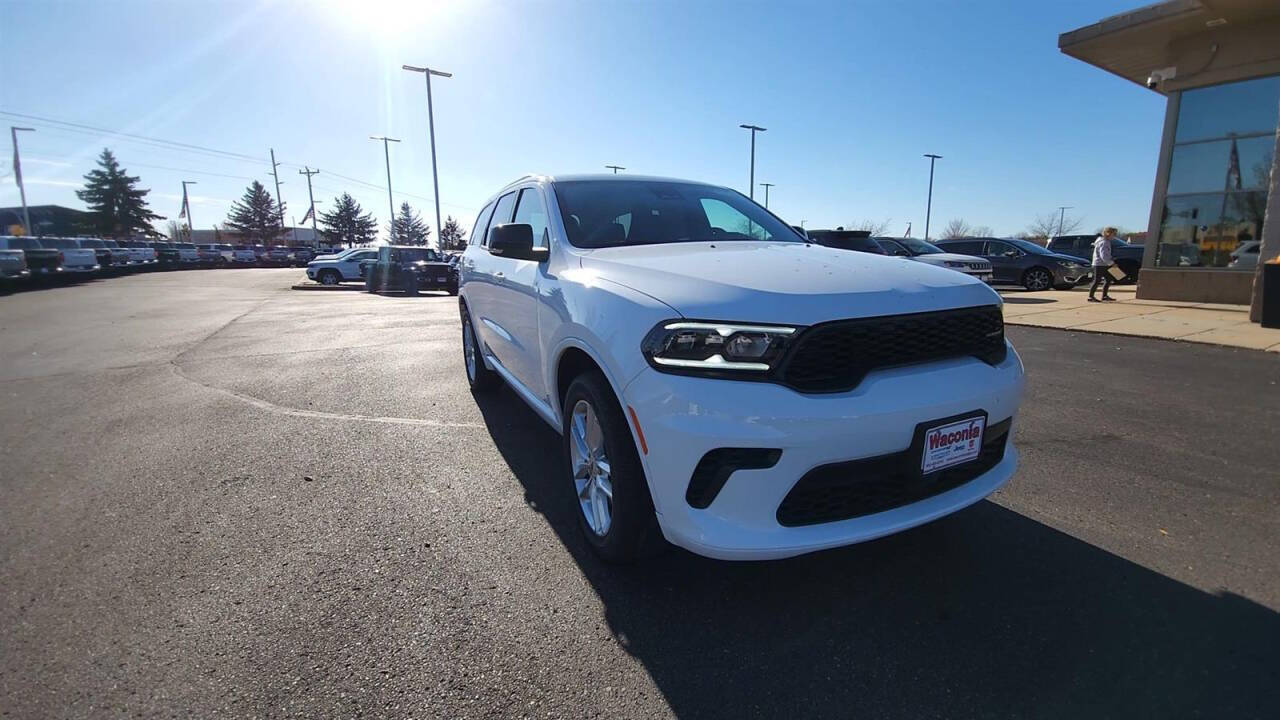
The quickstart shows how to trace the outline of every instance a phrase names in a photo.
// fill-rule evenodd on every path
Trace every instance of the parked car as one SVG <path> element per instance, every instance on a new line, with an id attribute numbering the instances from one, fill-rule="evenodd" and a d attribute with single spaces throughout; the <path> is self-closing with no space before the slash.
<path id="1" fill-rule="evenodd" d="M 1098 236 L 1099 235 L 1065 235 L 1052 238 L 1047 242 L 1047 249 L 1056 253 L 1082 259 L 1086 265 L 1092 265 L 1093 245 Z M 1111 242 L 1113 260 L 1118 267 L 1125 272 L 1125 278 L 1120 282 L 1136 282 L 1141 267 L 1144 250 L 1143 246 L 1131 244 L 1114 237 Z"/>
<path id="2" fill-rule="evenodd" d="M 936 245 L 944 251 L 985 258 L 992 264 L 993 282 L 999 284 L 1018 284 L 1032 291 L 1055 289 L 1069 289 L 1090 279 L 1092 274 L 1090 265 L 1076 257 L 1055 253 L 1031 242 L 1015 238 L 998 239 L 994 238 L 965 238 L 935 241 Z"/>
<path id="3" fill-rule="evenodd" d="M 189 267 L 199 265 L 200 261 L 199 251 L 193 243 L 185 242 L 177 242 L 171 244 L 178 252 L 178 261 L 180 265 Z"/>
<path id="4" fill-rule="evenodd" d="M 227 260 L 217 244 L 197 244 L 196 247 L 199 263 L 203 266 L 209 267 L 226 265 Z"/>
<path id="5" fill-rule="evenodd" d="M 0 245 L 5 248 L 0 250 L 0 289 L 6 289 L 15 283 L 30 278 L 30 272 L 27 267 L 23 250 L 17 248 L 9 249 L 4 242 L 4 238 L 0 238 Z"/>
<path id="6" fill-rule="evenodd" d="M 375 259 L 361 263 L 361 273 L 364 277 L 366 290 L 371 293 L 393 290 L 402 290 L 409 295 L 417 295 L 420 290 L 444 290 L 455 296 L 458 292 L 458 283 L 454 268 L 440 258 L 436 250 L 417 246 L 381 246 Z"/>
<path id="7" fill-rule="evenodd" d="M 76 238 L 77 244 L 83 249 L 91 249 L 94 251 L 96 260 L 100 267 L 99 272 L 108 273 L 113 270 L 112 250 L 106 247 L 104 241 L 96 238 Z"/>
<path id="8" fill-rule="evenodd" d="M 127 241 L 117 241 L 118 245 L 126 249 L 129 255 L 129 260 L 135 267 L 150 268 L 157 264 L 157 254 L 155 250 L 148 242 L 140 240 L 129 240 Z"/>
<path id="9" fill-rule="evenodd" d="M 178 268 L 181 264 L 181 259 L 179 251 L 175 243 L 164 241 L 153 241 L 148 244 L 156 251 L 158 264 L 161 267 L 169 269 Z"/>
<path id="10" fill-rule="evenodd" d="M 378 254 L 377 248 L 357 248 L 345 252 L 331 259 L 317 259 L 307 263 L 306 274 L 309 279 L 325 285 L 336 285 L 344 281 L 362 280 L 360 262 L 375 260 Z"/>
<path id="11" fill-rule="evenodd" d="M 1018 460 L 1009 438 L 1024 386 L 1022 363 L 1004 337 L 1000 296 L 975 278 L 927 264 L 812 245 L 757 204 L 732 189 L 676 180 L 607 175 L 521 178 L 484 204 L 461 262 L 460 309 L 465 375 L 475 393 L 505 381 L 534 412 L 562 434 L 566 463 L 556 482 L 577 499 L 579 525 L 590 547 L 607 560 L 624 561 L 647 555 L 665 539 L 700 554 L 727 559 L 778 558 L 864 541 L 920 525 L 977 502 L 1009 481 Z"/>
<path id="12" fill-rule="evenodd" d="M 275 267 L 289 267 L 292 263 L 292 254 L 288 247 L 281 246 L 271 246 L 262 260 L 263 264 Z"/>
<path id="13" fill-rule="evenodd" d="M 869 231 L 852 231 L 838 228 L 836 230 L 818 229 L 806 231 L 809 241 L 823 246 L 880 255 L 887 254 L 871 237 Z"/>
<path id="14" fill-rule="evenodd" d="M 62 265 L 64 274 L 92 274 L 101 270 L 95 250 L 91 248 L 82 248 L 77 240 L 71 238 L 53 237 L 42 237 L 40 240 L 42 247 L 60 250 L 62 254 Z"/>
<path id="15" fill-rule="evenodd" d="M 101 241 L 104 247 L 109 251 L 111 258 L 111 269 L 116 271 L 127 270 L 132 270 L 137 263 L 130 254 L 127 248 L 120 245 L 117 241 L 106 239 Z"/>
<path id="16" fill-rule="evenodd" d="M 58 249 L 44 247 L 39 239 L 28 236 L 0 236 L 0 250 L 17 250 L 22 252 L 25 264 L 32 278 L 56 276 L 60 276 L 63 272 L 62 263 L 62 254 Z"/>
<path id="17" fill-rule="evenodd" d="M 1250 240 L 1242 243 L 1230 254 L 1231 259 L 1228 263 L 1228 267 L 1235 269 L 1254 269 L 1257 267 L 1260 250 L 1260 241 L 1256 240 Z"/>
<path id="18" fill-rule="evenodd" d="M 267 257 L 270 249 L 265 245 L 257 244 L 251 246 L 255 254 L 256 260 L 258 265 L 263 266 L 267 265 Z"/>
<path id="19" fill-rule="evenodd" d="M 947 252 L 928 242 L 915 238 L 903 238 L 875 237 L 875 241 L 888 255 L 909 258 L 916 261 L 952 269 L 972 276 L 989 284 L 993 279 L 992 264 L 984 258 Z"/>
<path id="20" fill-rule="evenodd" d="M 232 251 L 230 263 L 236 266 L 252 266 L 257 264 L 257 255 L 253 247 L 248 245 L 234 245 Z"/>
<path id="21" fill-rule="evenodd" d="M 289 246 L 289 256 L 290 264 L 295 267 L 305 267 L 307 263 L 314 259 L 314 252 L 310 247 L 304 246 Z"/>

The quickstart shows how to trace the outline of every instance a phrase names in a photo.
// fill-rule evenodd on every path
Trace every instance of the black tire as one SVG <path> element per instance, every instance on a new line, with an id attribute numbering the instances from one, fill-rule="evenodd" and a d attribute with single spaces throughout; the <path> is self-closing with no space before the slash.
<path id="1" fill-rule="evenodd" d="M 406 295 L 415 297 L 420 295 L 416 277 L 411 274 L 403 280 L 403 288 Z"/>
<path id="2" fill-rule="evenodd" d="M 374 284 L 372 273 L 368 273 L 365 278 L 365 288 L 366 292 L 377 294 L 377 289 Z"/>
<path id="3" fill-rule="evenodd" d="M 1026 270 L 1022 276 L 1021 283 L 1027 291 L 1041 291 L 1050 289 L 1053 284 L 1053 276 L 1051 272 L 1045 268 L 1037 266 Z"/>
<path id="4" fill-rule="evenodd" d="M 458 295 L 459 289 L 457 283 L 452 283 L 448 285 L 447 290 L 449 295 L 454 296 Z"/>
<path id="5" fill-rule="evenodd" d="M 501 380 L 497 373 L 485 366 L 477 335 L 465 304 L 460 303 L 460 315 L 463 330 L 462 334 L 464 357 L 464 369 L 469 386 L 473 393 L 485 392 L 497 387 Z M 474 362 L 468 362 L 468 343 L 470 348 Z"/>
<path id="6" fill-rule="evenodd" d="M 320 270 L 318 276 L 318 280 L 322 285 L 335 286 L 341 283 L 341 277 L 338 272 L 338 271 L 330 269 Z"/>
<path id="7" fill-rule="evenodd" d="M 592 370 L 575 377 L 567 390 L 562 410 L 562 440 L 566 476 L 569 481 L 569 491 L 573 493 L 580 528 L 587 543 L 602 559 L 612 563 L 632 563 L 652 556 L 665 549 L 666 544 L 657 521 L 655 510 L 632 432 L 613 391 L 606 379 L 598 371 Z M 602 431 L 604 451 L 609 461 L 609 482 L 612 486 L 611 521 L 604 534 L 597 533 L 590 525 L 579 503 L 574 476 L 571 430 L 574 408 L 585 401 L 593 410 Z"/>

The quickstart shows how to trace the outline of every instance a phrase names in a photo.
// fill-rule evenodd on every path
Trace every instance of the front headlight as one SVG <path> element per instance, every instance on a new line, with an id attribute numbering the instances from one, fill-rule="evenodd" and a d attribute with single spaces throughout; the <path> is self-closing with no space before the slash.
<path id="1" fill-rule="evenodd" d="M 953 268 L 967 268 L 967 263 L 958 261 L 944 261 L 946 267 Z"/>
<path id="2" fill-rule="evenodd" d="M 643 342 L 642 349 L 647 360 L 657 371 L 733 377 L 751 376 L 773 370 L 782 357 L 789 341 L 798 331 L 797 327 L 673 320 L 660 323 L 650 331 Z"/>

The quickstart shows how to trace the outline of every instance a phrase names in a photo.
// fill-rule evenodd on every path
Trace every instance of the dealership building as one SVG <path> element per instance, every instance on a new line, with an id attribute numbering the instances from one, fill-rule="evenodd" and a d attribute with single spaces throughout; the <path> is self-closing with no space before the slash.
<path id="1" fill-rule="evenodd" d="M 1117 15 L 1059 36 L 1060 51 L 1167 97 L 1167 102 L 1142 269 L 1137 290 L 1139 298 L 1247 304 L 1255 299 L 1253 258 L 1269 259 L 1280 253 L 1280 198 L 1268 196 L 1275 186 L 1280 108 L 1280 0 L 1169 0 Z M 1240 262 L 1241 256 L 1260 244 L 1261 252 Z"/>

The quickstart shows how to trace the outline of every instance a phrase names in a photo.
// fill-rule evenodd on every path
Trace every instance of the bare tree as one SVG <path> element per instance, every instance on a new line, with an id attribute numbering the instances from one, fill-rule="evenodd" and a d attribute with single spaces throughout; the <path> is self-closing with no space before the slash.
<path id="1" fill-rule="evenodd" d="M 972 235 L 972 229 L 967 222 L 960 218 L 954 218 L 944 228 L 941 235 L 942 239 L 952 239 L 968 237 Z"/>
<path id="2" fill-rule="evenodd" d="M 1034 221 L 1028 225 L 1026 232 L 1029 237 L 1038 238 L 1045 238 L 1069 234 L 1080 228 L 1083 223 L 1082 217 L 1071 215 L 1061 215 L 1056 212 L 1050 212 L 1043 215 L 1037 215 Z"/>
<path id="3" fill-rule="evenodd" d="M 990 226 L 982 225 L 971 228 L 970 233 L 970 237 L 994 237 L 995 235 L 994 229 Z"/>
<path id="4" fill-rule="evenodd" d="M 887 219 L 883 221 L 875 221 L 866 219 L 857 222 L 844 225 L 845 229 L 860 231 L 867 231 L 873 236 L 881 236 L 886 233 L 890 224 L 891 220 Z"/>

